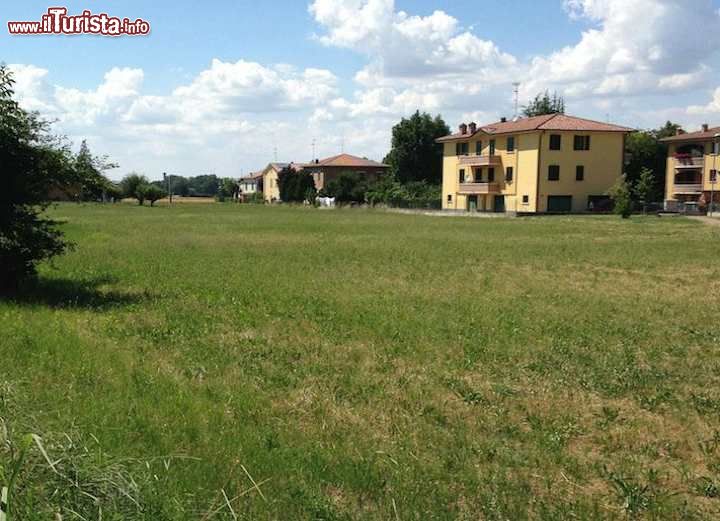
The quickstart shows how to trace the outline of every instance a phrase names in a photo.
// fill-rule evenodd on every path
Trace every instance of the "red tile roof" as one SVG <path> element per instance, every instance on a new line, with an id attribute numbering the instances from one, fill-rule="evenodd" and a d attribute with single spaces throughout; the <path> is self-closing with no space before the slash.
<path id="1" fill-rule="evenodd" d="M 384 168 L 388 168 L 388 165 L 367 159 L 343 153 L 341 154 L 306 164 L 305 167 L 329 166 L 336 167 L 363 167 Z"/>
<path id="2" fill-rule="evenodd" d="M 490 135 L 514 133 L 542 130 L 571 131 L 623 132 L 633 132 L 631 128 L 586 119 L 562 114 L 545 115 L 518 119 L 514 121 L 502 121 L 479 127 L 475 134 L 463 134 L 457 133 L 439 138 L 435 142 L 444 142 L 470 138 L 480 133 Z"/>
<path id="3" fill-rule="evenodd" d="M 720 127 L 713 127 L 715 128 L 710 128 L 706 131 L 700 131 L 689 133 L 684 133 L 660 139 L 661 142 L 693 141 L 703 141 L 712 140 L 716 134 L 720 133 Z"/>

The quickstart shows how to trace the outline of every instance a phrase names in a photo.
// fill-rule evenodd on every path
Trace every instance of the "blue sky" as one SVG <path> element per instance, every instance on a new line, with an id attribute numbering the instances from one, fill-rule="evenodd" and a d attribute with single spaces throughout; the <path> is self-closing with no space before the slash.
<path id="1" fill-rule="evenodd" d="M 211 171 L 230 176 L 261 168 L 278 150 L 279 160 L 308 160 L 313 137 L 320 156 L 337 153 L 344 142 L 347 152 L 379 159 L 387 152 L 392 124 L 416 109 L 442 114 L 452 128 L 462 120 L 489 121 L 512 112 L 511 82 L 522 81 L 521 102 L 545 87 L 565 95 L 570 113 L 641 127 L 657 126 L 669 118 L 689 126 L 720 119 L 720 79 L 718 75 L 718 0 L 595 0 L 535 1 L 277 0 L 271 3 L 241 0 L 200 3 L 187 0 L 169 1 L 64 2 L 72 15 L 85 9 L 117 16 L 140 17 L 151 23 L 151 35 L 141 37 L 63 36 L 10 36 L 5 26 L 0 33 L 0 58 L 17 71 L 20 102 L 59 120 L 56 128 L 77 142 L 85 137 L 96 152 L 109 154 L 122 165 L 113 178 L 135 169 L 155 178 L 168 170 L 188 175 Z M 50 4 L 31 0 L 2 6 L 3 27 L 8 20 L 38 20 Z"/>

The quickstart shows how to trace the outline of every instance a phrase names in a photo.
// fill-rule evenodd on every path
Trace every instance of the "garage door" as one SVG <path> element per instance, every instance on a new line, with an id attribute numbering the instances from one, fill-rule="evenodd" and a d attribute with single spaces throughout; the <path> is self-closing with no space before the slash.
<path id="1" fill-rule="evenodd" d="M 548 196 L 548 205 L 547 203 L 548 212 L 571 212 L 572 208 L 572 196 Z"/>

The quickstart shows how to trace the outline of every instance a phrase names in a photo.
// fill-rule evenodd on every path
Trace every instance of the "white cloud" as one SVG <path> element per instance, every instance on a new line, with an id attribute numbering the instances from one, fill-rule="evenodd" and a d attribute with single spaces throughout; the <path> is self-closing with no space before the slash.
<path id="1" fill-rule="evenodd" d="M 531 88 L 547 85 L 564 90 L 574 96 L 646 94 L 650 91 L 675 91 L 699 85 L 707 76 L 709 69 L 703 61 L 711 58 L 720 44 L 720 35 L 717 30 L 720 17 L 710 0 L 565 0 L 565 7 L 572 18 L 590 22 L 595 26 L 585 31 L 577 45 L 568 46 L 547 56 L 533 58 L 529 72 Z"/>
<path id="2" fill-rule="evenodd" d="M 571 44 L 544 55 L 518 58 L 457 18 L 441 10 L 420 14 L 396 10 L 394 0 L 313 0 L 307 8 L 317 25 L 316 44 L 352 51 L 365 60 L 352 78 L 340 78 L 318 65 L 301 70 L 288 63 L 269 65 L 244 60 L 232 61 L 212 60 L 207 68 L 164 93 L 144 93 L 143 80 L 153 71 L 118 67 L 109 70 L 96 87 L 84 90 L 49 83 L 53 72 L 31 65 L 12 65 L 17 81 L 16 90 L 23 105 L 59 120 L 60 129 L 76 141 L 91 136 L 91 145 L 112 156 L 127 169 L 145 169 L 150 176 L 165 170 L 191 174 L 216 167 L 222 175 L 237 175 L 240 168 L 258 168 L 272 158 L 275 146 L 280 160 L 308 160 L 314 137 L 318 156 L 337 154 L 342 142 L 348 151 L 381 159 L 388 149 L 392 124 L 418 110 L 442 114 L 452 128 L 460 121 L 483 123 L 512 114 L 512 81 L 522 81 L 521 103 L 542 89 L 556 90 L 566 98 L 568 110 L 581 115 L 641 127 L 661 125 L 667 118 L 693 126 L 708 115 L 720 112 L 720 87 L 708 101 L 707 89 L 720 83 L 717 51 L 720 47 L 719 16 L 711 0 L 563 0 L 567 15 L 585 28 Z M 354 81 L 354 88 L 341 90 L 341 80 Z"/>
<path id="3" fill-rule="evenodd" d="M 712 98 L 708 104 L 704 105 L 692 105 L 688 107 L 687 112 L 694 115 L 703 115 L 709 113 L 716 113 L 720 112 L 720 87 L 717 87 L 713 93 Z"/>

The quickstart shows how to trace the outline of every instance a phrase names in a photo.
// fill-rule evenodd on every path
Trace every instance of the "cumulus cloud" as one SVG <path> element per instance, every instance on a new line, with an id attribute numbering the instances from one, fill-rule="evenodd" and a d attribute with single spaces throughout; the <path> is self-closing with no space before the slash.
<path id="1" fill-rule="evenodd" d="M 609 112 L 631 127 L 661 125 L 661 117 L 692 124 L 720 110 L 720 87 L 708 101 L 707 89 L 718 84 L 719 15 L 711 0 L 565 0 L 561 3 L 568 17 L 584 27 L 574 42 L 544 55 L 518 58 L 442 9 L 420 15 L 396 9 L 395 0 L 313 0 L 307 8 L 316 25 L 316 44 L 347 50 L 364 58 L 364 63 L 350 79 L 352 87 L 341 90 L 341 80 L 330 70 L 312 67 L 300 70 L 289 64 L 263 64 L 241 59 L 237 61 L 212 60 L 207 68 L 165 93 L 143 93 L 144 70 L 118 67 L 109 70 L 95 88 L 85 90 L 50 83 L 52 72 L 32 65 L 13 65 L 19 98 L 24 106 L 60 120 L 60 129 L 78 140 L 88 136 L 127 168 L 151 167 L 161 171 L 209 165 L 224 169 L 225 175 L 237 175 L 239 159 L 256 169 L 273 157 L 273 148 L 278 147 L 280 160 L 307 160 L 314 136 L 318 155 L 337 153 L 343 141 L 349 151 L 380 159 L 388 149 L 392 124 L 418 110 L 442 114 L 451 127 L 461 120 L 483 123 L 512 114 L 512 81 L 522 81 L 521 103 L 543 89 L 556 90 L 566 98 L 569 111 L 603 120 Z"/>
<path id="2" fill-rule="evenodd" d="M 706 78 L 709 70 L 703 61 L 712 57 L 720 43 L 720 35 L 717 31 L 720 16 L 710 0 L 565 0 L 564 6 L 573 19 L 590 22 L 594 26 L 583 33 L 579 42 L 546 56 L 533 58 L 528 74 L 534 84 L 549 84 L 565 90 L 572 96 L 611 95 L 630 95 L 652 91 L 676 91 L 698 85 Z"/>

